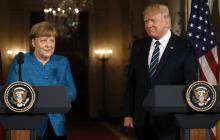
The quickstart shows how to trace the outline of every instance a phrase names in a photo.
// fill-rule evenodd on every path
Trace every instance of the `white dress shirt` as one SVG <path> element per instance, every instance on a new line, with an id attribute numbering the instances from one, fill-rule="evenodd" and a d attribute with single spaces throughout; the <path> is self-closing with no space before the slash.
<path id="1" fill-rule="evenodd" d="M 159 62 L 161 58 L 168 43 L 171 36 L 171 32 L 169 29 L 168 31 L 162 38 L 158 40 L 152 39 L 152 40 L 149 53 L 148 58 L 148 65 L 149 67 L 150 63 L 153 51 L 154 51 L 155 45 L 154 45 L 156 41 L 159 41 L 160 43 L 159 47 L 160 51 L 159 56 Z"/>

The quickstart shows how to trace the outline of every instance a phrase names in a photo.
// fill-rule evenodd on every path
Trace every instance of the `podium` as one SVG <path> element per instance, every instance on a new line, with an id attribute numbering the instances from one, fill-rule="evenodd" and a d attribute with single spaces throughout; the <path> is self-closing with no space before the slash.
<path id="1" fill-rule="evenodd" d="M 216 103 L 216 104 L 213 109 L 207 112 L 196 112 L 189 108 L 184 100 L 184 95 L 186 91 L 186 86 L 184 85 L 157 85 L 151 90 L 149 94 L 144 100 L 143 105 L 145 110 L 148 111 L 155 113 L 170 113 L 174 114 L 178 127 L 182 128 L 186 130 L 190 130 L 191 131 L 185 134 L 184 139 L 185 140 L 190 140 L 188 139 L 194 140 L 193 138 L 195 133 L 199 133 L 200 132 L 190 133 L 190 132 L 194 132 L 191 130 L 202 129 L 211 129 L 216 124 L 219 119 L 220 121 L 220 102 L 218 97 Z M 214 86 L 218 96 L 219 94 L 220 96 L 220 87 L 216 86 Z"/>
<path id="2" fill-rule="evenodd" d="M 0 122 L 4 127 L 6 130 L 6 139 L 9 140 L 15 140 L 15 138 L 19 135 L 19 139 L 26 140 L 36 140 L 36 129 L 43 119 L 46 118 L 48 113 L 66 113 L 70 110 L 71 106 L 71 104 L 69 100 L 68 101 L 68 96 L 65 87 L 45 87 L 41 86 L 43 87 L 33 87 L 36 91 L 38 94 L 37 100 L 34 107 L 29 111 L 24 113 L 10 113 L 0 101 Z M 19 134 L 22 130 L 22 135 Z M 1 90 L 3 88 L 1 87 L 0 87 Z"/>

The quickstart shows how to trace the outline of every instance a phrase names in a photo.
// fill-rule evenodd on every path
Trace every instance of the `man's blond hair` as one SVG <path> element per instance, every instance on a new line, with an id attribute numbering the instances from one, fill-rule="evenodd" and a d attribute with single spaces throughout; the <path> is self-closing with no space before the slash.
<path id="1" fill-rule="evenodd" d="M 166 5 L 160 4 L 151 4 L 147 6 L 146 6 L 143 12 L 143 15 L 145 15 L 149 13 L 160 13 L 168 23 L 170 28 L 171 26 L 171 19 L 169 11 L 169 9 Z"/>

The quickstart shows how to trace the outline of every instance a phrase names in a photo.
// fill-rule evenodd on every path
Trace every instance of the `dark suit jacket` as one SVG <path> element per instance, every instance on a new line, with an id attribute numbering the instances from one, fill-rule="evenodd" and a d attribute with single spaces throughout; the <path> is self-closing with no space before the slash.
<path id="1" fill-rule="evenodd" d="M 129 116 L 134 117 L 134 125 L 139 126 L 144 125 L 144 121 L 146 113 L 142 105 L 144 99 L 148 94 L 150 89 L 155 85 L 182 85 L 189 84 L 197 80 L 198 73 L 197 66 L 197 61 L 193 47 L 189 47 L 184 39 L 177 36 L 172 33 L 171 37 L 159 63 L 156 71 L 153 77 L 154 78 L 150 78 L 148 72 L 149 67 L 148 66 L 148 55 L 152 39 L 148 38 L 140 39 L 134 42 L 133 45 L 130 59 L 130 63 L 128 69 L 126 86 L 125 90 L 124 107 L 124 116 Z"/>

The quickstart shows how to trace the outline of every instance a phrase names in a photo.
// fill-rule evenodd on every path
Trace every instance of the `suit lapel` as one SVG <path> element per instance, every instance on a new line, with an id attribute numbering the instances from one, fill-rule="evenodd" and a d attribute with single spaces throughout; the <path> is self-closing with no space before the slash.
<path id="1" fill-rule="evenodd" d="M 149 68 L 148 65 L 148 57 L 151 43 L 152 39 L 146 39 L 144 42 L 143 46 L 146 46 L 142 48 L 145 50 L 142 50 L 142 54 L 143 58 L 142 61 L 143 59 L 145 64 L 144 65 L 146 69 L 147 67 L 147 73 Z"/>
<path id="2" fill-rule="evenodd" d="M 140 45 L 144 47 L 140 48 L 142 49 L 141 52 L 141 59 L 140 59 L 142 62 L 141 66 L 144 66 L 143 70 L 144 68 L 144 76 L 147 77 L 148 73 L 148 68 L 149 70 L 148 63 L 148 56 L 149 52 L 152 39 L 148 38 L 147 38 L 141 43 L 144 43 Z"/>
<path id="3" fill-rule="evenodd" d="M 167 63 L 168 63 L 169 57 L 174 51 L 173 50 L 175 49 L 175 45 L 174 47 L 173 45 L 176 39 L 174 35 L 172 34 L 170 39 L 161 58 L 161 60 L 160 60 L 156 71 L 154 75 L 155 78 L 158 74 L 159 74 L 162 69 L 163 66 Z"/>

